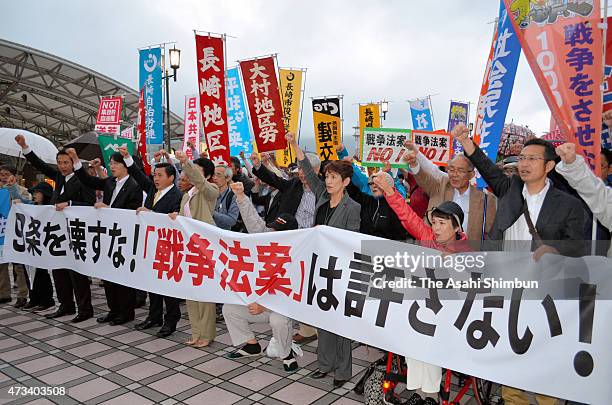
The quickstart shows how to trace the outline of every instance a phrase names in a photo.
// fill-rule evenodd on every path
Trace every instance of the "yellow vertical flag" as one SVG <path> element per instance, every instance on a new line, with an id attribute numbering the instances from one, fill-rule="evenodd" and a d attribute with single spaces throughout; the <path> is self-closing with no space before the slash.
<path id="1" fill-rule="evenodd" d="M 325 97 L 327 98 L 316 99 L 312 99 L 313 109 L 314 130 L 317 152 L 321 160 L 338 160 L 336 148 L 342 140 L 342 136 L 340 102 L 340 97 Z"/>
<path id="2" fill-rule="evenodd" d="M 286 132 L 294 132 L 298 137 L 299 125 L 299 120 L 301 101 L 301 92 L 304 72 L 302 70 L 288 69 L 279 69 L 280 83 L 280 88 L 283 111 L 283 121 Z M 295 151 L 288 146 L 283 150 L 276 150 L 276 161 L 279 167 L 287 167 L 289 163 L 295 160 Z"/>
<path id="3" fill-rule="evenodd" d="M 360 150 L 359 156 L 362 156 L 361 150 L 363 131 L 364 128 L 380 128 L 380 104 L 376 103 L 369 103 L 371 104 L 359 105 L 359 118 L 360 136 L 360 140 L 359 144 Z"/>

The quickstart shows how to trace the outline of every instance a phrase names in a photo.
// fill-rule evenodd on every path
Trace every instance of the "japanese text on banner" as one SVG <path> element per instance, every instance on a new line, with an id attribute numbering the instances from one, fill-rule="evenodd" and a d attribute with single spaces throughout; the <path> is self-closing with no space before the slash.
<path id="1" fill-rule="evenodd" d="M 162 87 L 161 47 L 140 50 L 140 61 L 139 88 L 144 90 L 145 120 L 146 143 L 151 144 L 162 144 L 164 140 L 163 127 Z"/>
<path id="2" fill-rule="evenodd" d="M 159 294 L 198 301 L 241 304 L 257 302 L 270 310 L 360 342 L 412 358 L 507 385 L 560 398 L 605 404 L 611 393 L 612 356 L 607 338 L 612 331 L 612 281 L 608 275 L 612 259 L 601 257 L 569 258 L 546 254 L 537 264 L 530 253 L 470 252 L 441 256 L 440 252 L 421 246 L 391 241 L 324 226 L 288 232 L 269 232 L 253 235 L 230 232 L 183 216 L 173 221 L 167 215 L 126 210 L 70 207 L 59 213 L 52 206 L 15 205 L 8 217 L 5 252 L 6 260 L 44 268 L 49 263 L 87 275 Z M 554 375 L 555 379 L 537 378 L 533 375 Z M 444 347 L 443 351 L 426 349 Z"/>
<path id="3" fill-rule="evenodd" d="M 299 128 L 301 108 L 302 88 L 303 76 L 304 72 L 302 70 L 280 69 L 279 72 L 280 77 L 281 97 L 283 105 L 283 119 L 285 131 L 295 133 L 299 141 Z M 281 167 L 287 167 L 295 158 L 295 153 L 289 145 L 284 149 L 276 152 L 276 162 Z"/>
<path id="4" fill-rule="evenodd" d="M 412 141 L 412 131 L 408 129 L 374 128 L 364 128 L 362 132 L 361 157 L 361 165 L 368 167 L 383 167 L 385 162 L 389 162 L 393 168 L 405 167 L 402 157 L 406 151 L 404 144 L 407 141 Z"/>
<path id="5" fill-rule="evenodd" d="M 313 110 L 313 115 L 315 139 L 317 153 L 322 161 L 329 160 L 338 160 L 336 149 L 340 142 L 342 137 L 341 116 L 341 106 L 339 97 L 327 97 L 325 98 L 312 100 Z"/>
<path id="6" fill-rule="evenodd" d="M 410 107 L 412 119 L 413 129 L 419 130 L 430 131 L 434 130 L 432 118 L 432 114 L 430 102 L 429 98 L 424 98 L 410 101 Z"/>
<path id="7" fill-rule="evenodd" d="M 224 39 L 219 37 L 205 36 L 196 35 L 196 53 L 198 72 L 198 81 L 201 117 L 209 156 L 215 165 L 229 165 L 230 159 L 229 137 L 228 132 L 226 95 L 225 88 L 225 68 Z"/>
<path id="8" fill-rule="evenodd" d="M 494 43 L 494 49 L 490 67 L 487 66 L 486 91 L 480 98 L 478 104 L 474 138 L 478 143 L 480 148 L 491 160 L 496 161 L 499 145 L 512 92 L 521 49 L 518 39 L 508 15 L 502 3 L 500 3 L 500 11 L 497 30 L 497 36 Z M 483 178 L 477 173 L 477 183 L 479 188 L 484 188 L 488 186 Z"/>
<path id="9" fill-rule="evenodd" d="M 600 170 L 600 157 L 602 104 L 601 83 L 603 64 L 602 41 L 602 33 L 598 26 L 601 20 L 600 1 L 594 0 L 575 2 L 564 1 L 554 7 L 554 16 L 547 17 L 541 5 L 529 2 L 526 8 L 517 10 L 513 8 L 510 0 L 504 0 L 506 8 L 512 14 L 510 19 L 516 31 L 527 60 L 564 139 L 574 142 L 584 159 L 597 174 Z"/>
<path id="10" fill-rule="evenodd" d="M 438 166 L 447 166 L 451 155 L 451 135 L 443 131 L 434 132 L 413 130 L 412 133 L 413 142 L 424 156 Z"/>
<path id="11" fill-rule="evenodd" d="M 112 97 L 102 98 L 100 102 L 95 127 L 95 131 L 98 132 L 119 135 L 121 132 L 120 126 L 122 109 L 123 97 L 119 96 L 120 97 Z"/>
<path id="12" fill-rule="evenodd" d="M 243 151 L 247 157 L 253 153 L 252 140 L 252 134 L 249 126 L 244 93 L 244 87 L 240 79 L 238 67 L 234 67 L 227 70 L 226 87 L 227 94 L 228 124 L 230 151 L 232 156 L 237 156 Z"/>
<path id="13" fill-rule="evenodd" d="M 267 57 L 258 59 L 239 62 L 242 76 L 246 90 L 246 96 L 249 108 L 249 113 L 258 152 L 266 152 L 284 149 L 287 145 L 285 138 L 285 132 L 282 115 L 283 109 L 281 102 L 274 57 Z"/>
<path id="14" fill-rule="evenodd" d="M 188 145 L 190 142 L 200 152 L 200 135 L 201 127 L 200 129 L 201 117 L 199 108 L 198 95 L 190 95 L 185 97 L 184 133 L 183 151 L 185 152 L 189 159 L 193 159 L 193 151 Z"/>

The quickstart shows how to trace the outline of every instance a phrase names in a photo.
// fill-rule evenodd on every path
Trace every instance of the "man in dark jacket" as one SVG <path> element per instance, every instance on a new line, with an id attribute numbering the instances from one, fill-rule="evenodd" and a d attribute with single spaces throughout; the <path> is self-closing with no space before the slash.
<path id="1" fill-rule="evenodd" d="M 85 186 L 74 174 L 73 161 L 65 151 L 59 151 L 56 157 L 57 170 L 43 161 L 29 148 L 23 135 L 18 135 L 14 138 L 20 146 L 25 157 L 33 166 L 55 182 L 55 186 L 50 203 L 56 206 L 56 210 L 60 211 L 69 206 L 93 206 L 95 202 L 95 191 Z M 69 269 L 53 269 L 52 274 L 59 303 L 59 308 L 53 313 L 46 316 L 48 318 L 56 318 L 75 313 L 75 299 L 78 313 L 70 322 L 77 323 L 93 317 L 93 308 L 91 302 L 91 294 L 89 280 L 87 276 Z"/>
<path id="2" fill-rule="evenodd" d="M 466 154 L 492 189 L 498 200 L 497 212 L 490 234 L 491 239 L 504 241 L 504 250 L 512 250 L 517 241 L 531 241 L 531 250 L 535 250 L 533 259 L 538 260 L 544 253 L 555 253 L 567 256 L 580 256 L 586 253 L 583 242 L 583 236 L 586 214 L 579 200 L 555 188 L 546 175 L 554 169 L 557 155 L 553 146 L 545 140 L 533 139 L 526 142 L 518 158 L 518 175 L 507 176 L 502 169 L 496 166 L 473 142 L 469 137 L 469 131 L 464 124 L 460 124 L 452 130 L 453 138 L 460 142 Z M 502 396 L 507 403 L 530 403 L 524 391 L 512 387 L 502 386 Z M 553 404 L 559 402 L 552 398 L 536 393 L 537 403 Z M 527 212 L 533 224 L 528 223 L 525 212 Z M 542 241 L 535 241 L 537 234 Z"/>
<path id="3" fill-rule="evenodd" d="M 582 241 L 586 217 L 580 201 L 552 186 L 546 175 L 554 169 L 556 154 L 553 146 L 545 140 L 533 139 L 526 142 L 519 156 L 518 175 L 508 176 L 488 158 L 468 136 L 469 130 L 463 125 L 458 125 L 453 131 L 454 138 L 461 143 L 466 154 L 492 189 L 498 200 L 497 213 L 489 237 L 494 240 L 533 240 L 523 213 L 527 208 L 536 231 L 545 243 L 537 248 L 535 255 L 537 259 L 543 254 L 555 251 L 567 256 L 580 256 L 584 254 L 584 244 L 576 241 Z"/>
<path id="4" fill-rule="evenodd" d="M 360 232 L 365 234 L 393 240 L 403 241 L 407 239 L 407 233 L 393 210 L 388 204 L 383 193 L 370 179 L 372 195 L 365 194 L 360 190 L 351 182 L 347 188 L 347 191 L 350 197 L 361 205 L 361 217 Z M 386 172 L 381 172 L 375 175 L 380 176 L 393 188 L 394 183 L 393 178 Z"/>
<path id="5" fill-rule="evenodd" d="M 176 170 L 174 166 L 169 163 L 158 163 L 155 167 L 152 181 L 133 160 L 124 145 L 120 151 L 128 168 L 128 172 L 147 194 L 143 207 L 138 208 L 136 212 L 150 211 L 167 214 L 179 211 L 182 194 L 175 184 Z M 156 335 L 163 338 L 169 336 L 176 330 L 176 326 L 181 316 L 179 305 L 180 299 L 173 297 L 165 296 L 149 292 L 150 303 L 148 316 L 144 321 L 135 325 L 136 330 L 142 330 L 157 326 L 162 326 Z M 163 308 L 164 302 L 166 306 L 166 312 L 164 317 Z"/>
<path id="6" fill-rule="evenodd" d="M 110 158 L 110 169 L 112 175 L 104 179 L 89 175 L 83 167 L 75 150 L 71 148 L 66 151 L 74 163 L 75 174 L 84 185 L 92 189 L 104 191 L 103 202 L 99 202 L 94 205 L 95 208 L 114 208 L 135 210 L 142 205 L 142 190 L 135 180 L 128 174 L 128 170 L 122 155 L 118 152 L 113 153 Z M 105 293 L 109 309 L 109 313 L 96 319 L 100 323 L 108 322 L 112 325 L 119 325 L 133 320 L 136 301 L 136 294 L 133 288 L 104 280 Z"/>

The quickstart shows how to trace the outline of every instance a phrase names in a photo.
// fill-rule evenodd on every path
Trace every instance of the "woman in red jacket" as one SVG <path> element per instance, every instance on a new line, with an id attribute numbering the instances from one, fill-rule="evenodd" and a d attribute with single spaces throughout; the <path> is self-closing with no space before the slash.
<path id="1" fill-rule="evenodd" d="M 397 191 L 383 179 L 375 176 L 372 181 L 382 190 L 389 205 L 397 215 L 404 228 L 419 241 L 421 245 L 448 253 L 464 252 L 470 250 L 466 236 L 461 227 L 464 217 L 464 213 L 459 205 L 451 201 L 444 202 L 429 212 L 427 216 L 432 226 L 427 225 L 424 221 L 405 201 L 401 194 Z M 427 398 L 423 399 L 417 392 L 405 403 L 411 405 L 438 405 L 438 399 L 433 397 L 438 397 L 442 375 L 441 367 L 422 362 L 417 360 L 406 358 L 406 362 L 408 371 L 406 389 L 411 390 L 421 390 Z"/>

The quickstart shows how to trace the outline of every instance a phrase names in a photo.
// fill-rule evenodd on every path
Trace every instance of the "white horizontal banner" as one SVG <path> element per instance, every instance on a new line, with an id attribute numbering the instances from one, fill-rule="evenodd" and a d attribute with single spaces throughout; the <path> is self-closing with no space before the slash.
<path id="1" fill-rule="evenodd" d="M 612 373 L 612 354 L 609 337 L 612 330 L 610 259 L 599 257 L 572 259 L 548 255 L 535 264 L 529 253 L 474 252 L 464 255 L 441 256 L 439 252 L 413 245 L 382 240 L 351 232 L 321 226 L 304 230 L 247 235 L 228 231 L 180 216 L 175 222 L 165 215 L 124 210 L 71 207 L 59 213 L 52 208 L 17 204 L 8 217 L 4 254 L 7 261 L 45 268 L 71 268 L 83 274 L 161 294 L 194 300 L 223 303 L 258 303 L 281 314 L 367 344 L 470 375 L 543 394 L 594 404 L 607 404 L 612 393 L 609 377 Z M 400 252 L 384 263 L 381 252 Z M 553 281 L 542 276 L 554 271 Z M 569 282 L 555 275 L 565 274 Z"/>

